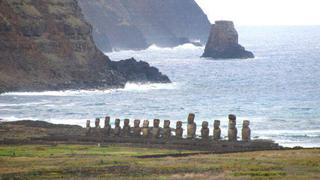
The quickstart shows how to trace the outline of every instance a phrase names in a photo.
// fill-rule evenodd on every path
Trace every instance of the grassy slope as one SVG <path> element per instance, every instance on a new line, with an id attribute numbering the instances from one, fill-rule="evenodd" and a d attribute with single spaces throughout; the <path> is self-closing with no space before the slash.
<path id="1" fill-rule="evenodd" d="M 0 146 L 0 179 L 8 177 L 31 178 L 77 178 L 104 177 L 109 179 L 123 177 L 123 178 L 142 179 L 159 178 L 164 179 L 189 178 L 206 179 L 210 176 L 210 179 L 225 177 L 238 179 L 249 178 L 259 179 L 263 178 L 302 179 L 320 179 L 320 149 L 303 150 L 273 151 L 242 153 L 207 155 L 199 155 L 175 158 L 171 157 L 142 159 L 134 156 L 173 153 L 189 153 L 186 151 L 182 152 L 178 151 L 161 149 L 134 148 L 114 145 L 106 147 L 91 146 L 85 145 L 59 145 L 55 146 L 35 145 L 24 145 L 22 146 Z"/>

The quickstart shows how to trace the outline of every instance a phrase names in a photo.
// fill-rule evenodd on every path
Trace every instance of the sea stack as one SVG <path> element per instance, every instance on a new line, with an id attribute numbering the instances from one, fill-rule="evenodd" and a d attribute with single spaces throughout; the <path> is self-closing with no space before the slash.
<path id="1" fill-rule="evenodd" d="M 250 58 L 254 58 L 254 57 L 253 53 L 245 50 L 245 48 L 238 43 L 238 34 L 236 30 L 232 21 L 217 21 L 212 25 L 210 35 L 206 45 L 205 51 L 202 57 L 210 57 L 216 59 L 226 59 L 239 58 L 243 59 Z"/>

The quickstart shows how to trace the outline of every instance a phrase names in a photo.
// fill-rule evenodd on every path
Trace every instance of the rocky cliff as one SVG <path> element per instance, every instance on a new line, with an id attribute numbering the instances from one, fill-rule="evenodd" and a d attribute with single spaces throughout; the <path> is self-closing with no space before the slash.
<path id="1" fill-rule="evenodd" d="M 100 48 L 106 52 L 112 49 L 143 49 L 152 44 L 164 47 L 170 47 L 185 43 L 190 41 L 199 40 L 204 44 L 207 40 L 210 28 L 210 24 L 208 18 L 194 0 L 89 0 L 78 0 L 83 10 L 85 16 L 93 26 L 94 30 L 94 38 Z"/>
<path id="2" fill-rule="evenodd" d="M 240 58 L 254 58 L 254 57 L 253 53 L 245 50 L 245 48 L 238 43 L 238 34 L 236 30 L 232 21 L 216 21 L 212 26 L 208 42 L 207 42 L 205 50 L 203 57 L 209 57 L 219 59 Z"/>
<path id="3" fill-rule="evenodd" d="M 84 19 L 79 6 L 76 0 L 2 0 L 0 3 L 0 93 L 7 91 L 54 90 L 72 88 L 122 87 L 128 81 L 146 81 L 169 82 L 169 79 L 158 71 L 143 63 L 130 60 L 124 61 L 134 65 L 132 70 L 128 64 L 124 64 L 129 72 L 118 70 L 122 63 L 113 62 L 96 48 L 92 38 L 92 28 Z M 140 74 L 145 74 L 146 78 L 139 80 Z M 134 66 L 142 66 L 143 68 L 138 69 Z M 134 77 L 137 78 L 128 77 L 128 73 Z M 135 74 L 139 74 L 139 76 L 134 76 Z"/>

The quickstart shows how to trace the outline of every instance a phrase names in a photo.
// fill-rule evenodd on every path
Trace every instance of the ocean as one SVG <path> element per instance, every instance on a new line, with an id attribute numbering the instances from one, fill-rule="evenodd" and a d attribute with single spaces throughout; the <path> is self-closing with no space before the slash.
<path id="1" fill-rule="evenodd" d="M 138 51 L 124 51 L 105 53 L 113 60 L 119 60 L 132 57 L 145 61 L 158 68 L 172 80 L 172 84 L 144 84 L 128 83 L 124 89 L 51 91 L 43 92 L 13 92 L 0 95 L 0 119 L 11 121 L 24 119 L 35 120 L 43 120 L 55 123 L 85 125 L 87 119 L 91 119 L 93 124 L 96 117 L 112 116 L 112 123 L 115 118 L 130 118 L 132 125 L 134 119 L 151 119 L 171 120 L 171 126 L 175 128 L 175 122 L 179 120 L 184 121 L 184 129 L 186 129 L 186 122 L 188 113 L 192 112 L 196 114 L 196 122 L 200 131 L 202 121 L 209 121 L 211 135 L 214 120 L 221 120 L 222 135 L 227 136 L 227 114 L 237 114 L 238 132 L 241 132 L 242 120 L 249 120 L 253 138 L 271 139 L 284 146 L 320 147 L 320 26 L 279 26 L 247 27 L 238 27 L 240 38 L 240 43 L 255 54 L 256 58 L 248 59 L 213 60 L 199 57 L 203 54 L 204 47 L 197 47 L 190 44 L 183 45 L 173 48 L 161 48 L 153 45 L 146 50 Z"/>

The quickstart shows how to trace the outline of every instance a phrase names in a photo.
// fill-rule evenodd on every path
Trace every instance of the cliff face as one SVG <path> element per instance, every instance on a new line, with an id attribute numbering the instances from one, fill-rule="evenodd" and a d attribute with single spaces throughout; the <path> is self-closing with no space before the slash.
<path id="1" fill-rule="evenodd" d="M 0 3 L 0 92 L 9 91 L 20 91 L 77 88 L 120 87 L 124 85 L 128 80 L 123 72 L 118 71 L 114 66 L 118 62 L 113 62 L 101 52 L 96 47 L 91 36 L 92 30 L 91 26 L 85 21 L 81 13 L 81 10 L 76 0 L 56 0 L 52 1 L 40 0 L 2 0 Z M 169 82 L 169 79 L 157 71 L 156 74 L 162 77 L 161 82 Z M 148 81 L 154 81 L 154 79 L 148 79 Z M 139 79 L 135 79 L 132 81 L 139 81 Z M 147 72 L 136 72 L 139 73 L 149 73 Z"/>
<path id="2" fill-rule="evenodd" d="M 204 43 L 206 42 L 210 28 L 210 23 L 207 17 L 194 0 L 89 0 L 78 0 L 83 10 L 85 16 L 93 26 L 95 40 L 100 48 L 105 51 L 109 51 L 110 47 L 116 49 L 143 49 L 154 43 L 159 46 L 172 47 L 189 41 L 200 40 Z"/>
<path id="3" fill-rule="evenodd" d="M 236 30 L 232 21 L 216 21 L 212 26 L 211 31 L 208 42 L 207 42 L 205 50 L 203 57 L 209 57 L 219 59 L 240 58 L 254 58 L 254 57 L 253 53 L 245 50 L 245 48 L 238 43 L 238 34 Z"/>

